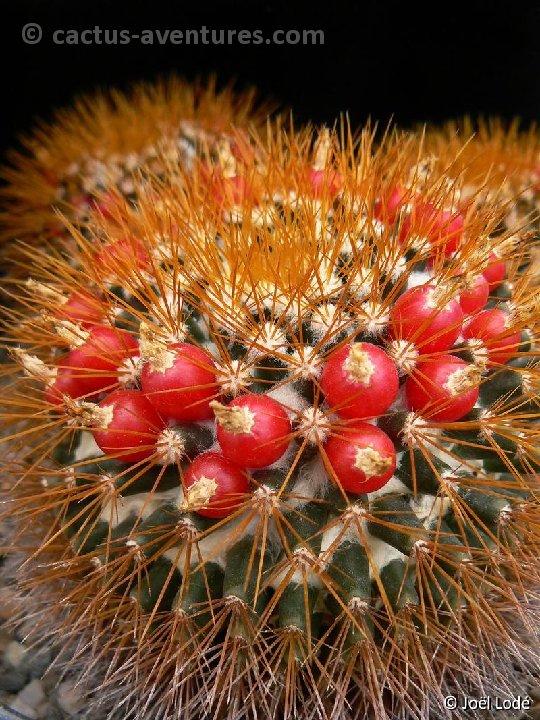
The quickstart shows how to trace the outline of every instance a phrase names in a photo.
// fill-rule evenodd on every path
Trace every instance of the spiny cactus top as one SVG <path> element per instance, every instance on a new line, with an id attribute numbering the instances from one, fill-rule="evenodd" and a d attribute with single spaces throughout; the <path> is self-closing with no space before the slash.
<path id="1" fill-rule="evenodd" d="M 461 120 L 448 123 L 442 128 L 430 128 L 420 136 L 426 151 L 438 159 L 454 175 L 463 177 L 465 194 L 487 194 L 491 200 L 496 199 L 507 207 L 505 221 L 508 227 L 528 226 L 538 232 L 538 210 L 540 206 L 540 143 L 537 128 L 533 126 L 525 130 L 517 119 L 510 123 L 505 123 L 496 118 L 472 121 L 469 117 Z M 538 267 L 538 254 L 536 260 L 536 272 Z"/>
<path id="2" fill-rule="evenodd" d="M 132 198 L 134 190 L 133 175 L 144 167 L 157 174 L 165 162 L 171 161 L 189 166 L 201 150 L 229 131 L 232 123 L 238 128 L 261 125 L 264 121 L 270 106 L 256 105 L 254 91 L 234 95 L 230 87 L 218 91 L 214 80 L 192 86 L 174 76 L 155 84 L 138 84 L 126 93 L 114 91 L 81 97 L 73 107 L 57 113 L 53 121 L 22 140 L 23 149 L 9 155 L 10 165 L 1 169 L 1 174 L 6 183 L 0 193 L 2 205 L 0 242 L 10 242 L 15 239 L 34 244 L 65 234 L 65 229 L 57 214 L 58 209 L 74 221 L 84 221 L 96 204 L 96 195 L 101 192 L 99 210 L 105 215 L 110 211 L 111 199 L 102 193 L 105 187 L 118 189 L 125 197 Z"/>
<path id="3" fill-rule="evenodd" d="M 519 635 L 518 624 L 531 622 L 539 565 L 538 392 L 536 287 L 527 275 L 528 247 L 515 231 L 500 231 L 501 210 L 459 198 L 459 183 L 412 160 L 407 144 L 373 149 L 367 132 L 357 144 L 324 131 L 314 139 L 277 132 L 248 146 L 221 143 L 189 172 L 168 164 L 164 177 L 135 179 L 137 207 L 119 199 L 109 217 L 97 216 L 83 229 L 71 228 L 77 252 L 35 253 L 30 280 L 13 285 L 19 305 L 10 311 L 4 334 L 13 349 L 12 383 L 4 398 L 8 422 L 24 421 L 13 433 L 9 461 L 21 534 L 38 525 L 35 555 L 42 560 L 29 585 L 57 603 L 46 608 L 48 623 L 58 612 L 67 642 L 91 633 L 96 656 L 108 662 L 101 698 L 117 699 L 120 685 L 125 717 L 445 717 L 443 696 L 456 687 L 472 693 L 504 688 L 508 664 L 534 662 L 534 652 Z"/>

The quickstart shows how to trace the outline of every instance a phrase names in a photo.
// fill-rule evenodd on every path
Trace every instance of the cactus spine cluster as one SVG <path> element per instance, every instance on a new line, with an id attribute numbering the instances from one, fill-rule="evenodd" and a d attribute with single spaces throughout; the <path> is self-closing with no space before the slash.
<path id="1" fill-rule="evenodd" d="M 3 395 L 10 453 L 5 471 L 13 477 L 12 514 L 18 518 L 18 539 L 33 538 L 28 555 L 40 565 L 26 581 L 30 594 L 41 595 L 44 624 L 61 631 L 77 652 L 90 648 L 103 670 L 99 701 L 120 705 L 122 717 L 446 718 L 445 694 L 509 693 L 509 667 L 518 660 L 526 671 L 538 661 L 524 630 L 534 626 L 539 569 L 538 306 L 534 277 L 529 273 L 531 234 L 503 224 L 507 207 L 478 193 L 462 198 L 462 178 L 421 154 L 416 141 L 396 132 L 376 148 L 368 129 L 356 141 L 348 131 L 291 132 L 275 125 L 264 136 L 235 131 L 206 140 L 188 166 L 158 152 L 159 167 L 131 175 L 129 199 L 118 186 L 103 188 L 111 210 L 91 212 L 86 222 L 66 223 L 70 237 L 26 260 L 29 279 L 13 281 L 4 334 L 13 361 L 4 370 L 11 380 Z"/>

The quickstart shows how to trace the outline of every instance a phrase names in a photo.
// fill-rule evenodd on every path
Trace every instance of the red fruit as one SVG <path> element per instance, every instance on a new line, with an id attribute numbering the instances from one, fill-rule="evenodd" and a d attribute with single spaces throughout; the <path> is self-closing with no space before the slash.
<path id="1" fill-rule="evenodd" d="M 397 185 L 387 197 L 384 196 L 375 203 L 374 214 L 376 219 L 386 223 L 393 224 L 395 223 L 401 210 L 410 202 L 411 196 L 410 192 Z"/>
<path id="2" fill-rule="evenodd" d="M 335 170 L 331 169 L 320 170 L 312 168 L 309 173 L 309 180 L 313 197 L 320 198 L 326 195 L 332 198 L 336 196 L 342 186 L 343 180 L 342 175 Z"/>
<path id="3" fill-rule="evenodd" d="M 166 418 L 182 422 L 191 422 L 209 419 L 214 416 L 210 406 L 211 399 L 216 396 L 216 378 L 214 361 L 209 353 L 193 345 L 185 343 L 177 343 L 167 346 L 166 350 L 159 355 L 159 363 L 152 361 L 145 363 L 141 377 L 141 387 L 154 407 Z"/>
<path id="4" fill-rule="evenodd" d="M 517 351 L 521 341 L 521 332 L 508 329 L 511 322 L 509 314 L 496 308 L 482 311 L 471 318 L 463 327 L 463 335 L 466 340 L 480 340 L 486 348 L 489 362 L 503 364 L 512 358 Z"/>
<path id="5" fill-rule="evenodd" d="M 91 196 L 85 193 L 72 197 L 71 203 L 73 207 L 80 211 L 86 212 L 89 208 L 91 204 Z"/>
<path id="6" fill-rule="evenodd" d="M 144 269 L 148 267 L 150 263 L 150 258 L 143 244 L 136 239 L 131 237 L 121 239 L 103 246 L 100 251 L 96 254 L 95 261 L 95 265 L 99 272 L 103 273 L 104 270 L 109 273 L 115 274 L 123 268 L 135 268 Z"/>
<path id="7" fill-rule="evenodd" d="M 382 430 L 375 426 L 367 423 L 358 422 L 344 428 L 339 436 L 331 436 L 325 445 L 325 452 L 338 480 L 344 490 L 356 494 L 370 493 L 383 487 L 392 476 L 396 467 L 396 451 L 390 438 Z"/>
<path id="8" fill-rule="evenodd" d="M 86 392 L 98 392 L 110 387 L 117 379 L 116 370 L 129 357 L 138 354 L 139 348 L 136 338 L 126 331 L 111 326 L 99 325 L 93 327 L 86 341 L 70 351 L 64 363 L 83 376 L 86 372 L 85 377 L 80 377 L 80 383 L 86 388 Z"/>
<path id="9" fill-rule="evenodd" d="M 437 298 L 437 292 L 434 286 L 414 287 L 408 290 L 399 297 L 391 309 L 390 314 L 390 334 L 392 338 L 407 340 L 415 344 L 421 353 L 429 353 L 440 352 L 448 349 L 454 344 L 460 333 L 464 316 L 458 300 L 449 300 L 445 305 L 441 305 Z"/>
<path id="10" fill-rule="evenodd" d="M 456 251 L 461 243 L 464 224 L 463 216 L 459 213 L 437 208 L 430 203 L 422 202 L 416 202 L 412 213 L 406 217 L 400 229 L 399 242 L 404 243 L 407 237 L 416 236 L 426 237 L 430 243 L 436 246 L 435 252 L 443 254 L 447 256 Z"/>
<path id="11" fill-rule="evenodd" d="M 498 257 L 495 253 L 490 253 L 490 262 L 482 274 L 489 284 L 489 290 L 493 291 L 503 282 L 506 277 L 506 263 Z"/>
<path id="12" fill-rule="evenodd" d="M 204 161 L 199 164 L 199 171 L 202 182 L 207 186 L 210 193 L 219 204 L 224 204 L 230 207 L 241 204 L 252 194 L 252 187 L 244 175 L 240 175 L 232 174 L 231 170 L 225 175 L 221 166 L 212 166 L 208 162 Z"/>
<path id="13" fill-rule="evenodd" d="M 154 454 L 156 442 L 165 425 L 163 420 L 143 393 L 137 390 L 117 390 L 102 400 L 97 407 L 102 409 L 111 408 L 110 415 L 100 419 L 100 427 L 92 430 L 96 443 L 104 453 L 109 454 L 126 463 L 138 462 L 147 458 Z"/>
<path id="14" fill-rule="evenodd" d="M 341 417 L 355 419 L 379 416 L 385 412 L 395 400 L 399 387 L 399 381 L 396 366 L 389 356 L 380 348 L 370 343 L 355 343 L 342 347 L 331 354 L 323 368 L 321 379 L 321 388 L 330 407 Z"/>
<path id="15" fill-rule="evenodd" d="M 110 193 L 106 193 L 101 196 L 99 200 L 94 200 L 94 204 L 99 213 L 106 219 L 109 220 L 113 219 L 115 210 L 119 208 L 118 201 L 114 194 Z"/>
<path id="16" fill-rule="evenodd" d="M 421 227 L 426 229 L 421 233 L 426 235 L 431 243 L 444 250 L 444 255 L 449 255 L 457 250 L 461 243 L 463 232 L 464 223 L 463 216 L 458 212 L 436 208 L 432 203 L 419 202 L 415 204 L 414 216 L 416 222 L 420 223 Z"/>
<path id="17" fill-rule="evenodd" d="M 48 404 L 63 408 L 64 404 L 63 397 L 65 394 L 74 400 L 86 395 L 87 391 L 76 371 L 69 367 L 64 366 L 65 360 L 58 363 L 56 378 L 53 383 L 45 388 L 44 394 L 45 400 Z"/>
<path id="18" fill-rule="evenodd" d="M 229 206 L 241 205 L 249 196 L 251 192 L 251 187 L 244 176 L 223 177 L 220 172 L 212 177 L 212 191 L 215 198 L 220 204 L 226 204 Z"/>
<path id="19" fill-rule="evenodd" d="M 182 509 L 198 512 L 202 516 L 213 518 L 225 517 L 233 513 L 241 504 L 244 495 L 249 492 L 249 481 L 245 472 L 237 465 L 219 453 L 210 451 L 203 453 L 196 458 L 187 469 L 184 476 L 184 485 L 187 491 Z"/>
<path id="20" fill-rule="evenodd" d="M 477 367 L 468 363 L 457 357 L 450 355 L 443 355 L 430 362 L 425 362 L 418 365 L 415 369 L 413 375 L 408 378 L 405 384 L 406 397 L 409 408 L 420 413 L 431 420 L 442 422 L 453 422 L 465 416 L 474 406 L 478 398 L 481 373 Z"/>
<path id="21" fill-rule="evenodd" d="M 226 407 L 217 402 L 210 403 L 217 420 L 217 438 L 225 456 L 242 467 L 257 468 L 267 467 L 279 459 L 285 452 L 288 446 L 291 429 L 291 423 L 283 407 L 274 399 L 264 395 L 247 394 L 234 399 Z"/>
<path id="22" fill-rule="evenodd" d="M 488 300 L 489 294 L 489 283 L 483 275 L 479 275 L 474 278 L 474 285 L 471 287 L 464 290 L 459 297 L 459 302 L 464 313 L 470 315 L 477 313 L 484 308 Z"/>
<path id="23" fill-rule="evenodd" d="M 90 328 L 104 320 L 106 313 L 106 308 L 102 301 L 89 293 L 82 291 L 78 291 L 71 294 L 68 299 L 55 313 L 55 317 L 72 322 L 77 323 L 83 327 Z"/>

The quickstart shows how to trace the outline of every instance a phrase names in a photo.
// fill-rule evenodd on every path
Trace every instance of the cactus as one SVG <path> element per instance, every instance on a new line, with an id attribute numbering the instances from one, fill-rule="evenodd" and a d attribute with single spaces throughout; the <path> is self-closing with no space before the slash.
<path id="1" fill-rule="evenodd" d="M 7 471 L 13 478 L 12 513 L 29 557 L 24 585 L 40 603 L 42 624 L 62 634 L 75 659 L 92 650 L 85 675 L 102 666 L 98 701 L 120 707 L 121 717 L 446 718 L 445 694 L 507 694 L 514 661 L 526 671 L 537 663 L 534 638 L 539 574 L 538 307 L 526 243 L 515 242 L 520 228 L 499 229 L 505 209 L 487 201 L 457 208 L 460 181 L 427 166 L 411 139 L 397 133 L 375 148 L 369 128 L 355 141 L 348 132 L 292 133 L 276 127 L 264 138 L 254 136 L 241 157 L 233 157 L 225 140 L 218 155 L 189 169 L 168 163 L 163 173 L 132 177 L 138 204 L 116 203 L 111 218 L 95 212 L 84 227 L 70 226 L 75 252 L 69 257 L 36 249 L 28 281 L 15 283 L 18 305 L 8 311 L 3 340 L 11 347 L 10 382 L 3 395 L 10 453 Z M 500 298 L 490 270 L 492 252 L 497 251 L 512 295 Z M 72 301 L 84 289 L 85 303 Z"/>

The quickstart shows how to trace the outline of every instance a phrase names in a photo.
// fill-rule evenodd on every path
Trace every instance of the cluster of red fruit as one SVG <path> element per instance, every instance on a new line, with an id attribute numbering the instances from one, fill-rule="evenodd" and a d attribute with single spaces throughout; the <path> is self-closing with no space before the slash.
<path id="1" fill-rule="evenodd" d="M 222 498 L 249 492 L 249 480 L 246 470 L 267 467 L 281 458 L 293 436 L 290 418 L 283 406 L 270 396 L 247 393 L 222 406 L 217 400 L 219 383 L 214 358 L 206 351 L 189 343 L 167 344 L 168 363 L 160 368 L 145 360 L 140 377 L 140 389 L 119 389 L 118 369 L 140 354 L 139 342 L 132 334 L 106 323 L 106 303 L 82 290 L 73 294 L 56 312 L 56 318 L 70 325 L 72 349 L 57 362 L 57 369 L 46 390 L 46 400 L 51 406 L 64 407 L 65 397 L 95 401 L 102 410 L 109 408 L 92 432 L 102 451 L 130 464 L 142 461 L 156 455 L 156 443 L 169 423 L 193 423 L 217 419 L 217 439 L 222 453 L 208 451 L 196 457 L 185 473 L 184 486 L 188 489 L 203 478 L 216 478 L 217 487 L 210 503 L 199 511 L 214 518 L 230 514 L 238 504 L 224 503 Z M 400 295 L 390 310 L 388 340 L 401 341 L 425 359 L 412 365 L 403 387 L 408 409 L 436 422 L 454 422 L 464 417 L 476 404 L 481 373 L 478 366 L 449 353 L 461 336 L 484 358 L 478 364 L 484 369 L 507 362 L 519 346 L 521 333 L 507 332 L 508 313 L 500 308 L 484 309 L 490 292 L 505 278 L 505 264 L 496 258 L 486 270 L 473 278 L 459 296 L 441 300 L 441 289 L 429 284 L 411 288 Z M 359 342 L 338 347 L 326 358 L 319 384 L 331 412 L 342 420 L 339 433 L 333 432 L 324 444 L 324 452 L 343 489 L 353 493 L 373 492 L 383 486 L 395 472 L 396 452 L 391 439 L 371 421 L 385 415 L 396 400 L 400 386 L 397 365 L 386 351 L 374 343 Z M 100 250 L 99 267 L 117 266 L 124 259 L 136 257 L 142 267 L 150 261 L 143 246 L 126 240 L 112 244 Z M 447 249 L 456 249 L 446 226 L 450 219 L 439 217 L 431 225 L 436 241 L 446 227 Z M 399 204 L 393 194 L 381 216 L 387 221 Z"/>

